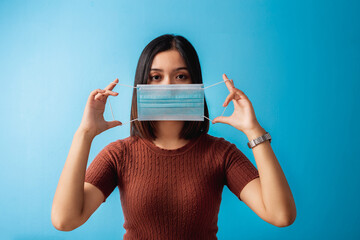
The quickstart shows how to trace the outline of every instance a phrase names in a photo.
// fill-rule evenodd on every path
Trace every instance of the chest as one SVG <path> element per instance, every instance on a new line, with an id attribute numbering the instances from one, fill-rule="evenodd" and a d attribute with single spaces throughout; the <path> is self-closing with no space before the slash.
<path id="1" fill-rule="evenodd" d="M 220 203 L 221 195 L 223 184 L 223 175 L 220 167 L 214 162 L 200 158 L 191 160 L 183 157 L 175 157 L 171 158 L 156 158 L 149 160 L 141 160 L 135 161 L 127 166 L 127 173 L 124 177 L 122 187 L 120 190 L 122 204 L 126 206 L 132 205 L 124 212 L 128 211 L 132 214 L 147 216 L 153 214 L 170 214 L 178 216 L 193 215 L 194 217 L 199 214 L 203 215 L 215 202 Z"/>

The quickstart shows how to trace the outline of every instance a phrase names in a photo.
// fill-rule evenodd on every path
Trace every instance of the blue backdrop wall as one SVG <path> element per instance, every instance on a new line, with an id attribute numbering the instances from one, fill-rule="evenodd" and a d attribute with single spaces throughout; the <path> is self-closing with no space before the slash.
<path id="1" fill-rule="evenodd" d="M 289 1 L 160 1 L 2 1 L 0 3 L 0 77 L 2 89 L 0 111 L 1 152 L 0 169 L 0 231 L 1 239 L 101 239 L 122 239 L 124 219 L 117 188 L 83 226 L 71 232 L 60 232 L 51 225 L 51 208 L 55 190 L 75 132 L 80 123 L 87 98 L 92 90 L 105 87 L 117 77 L 123 83 L 132 85 L 137 61 L 143 48 L 154 38 L 165 33 L 180 34 L 189 39 L 198 51 L 202 68 L 204 81 L 207 86 L 222 80 L 221 76 L 223 72 L 235 81 L 236 87 L 244 91 L 252 102 L 260 124 L 273 135 L 272 145 L 292 190 L 297 208 L 297 220 L 288 228 L 277 228 L 262 220 L 225 187 L 219 215 L 218 239 L 359 239 L 359 177 L 360 159 L 357 153 L 359 142 L 360 39 L 359 1 L 321 1 L 317 0 Z M 243 133 L 225 124 L 211 125 L 210 134 L 235 143 L 255 165 L 252 153 L 246 146 L 247 139 Z M 111 142 L 129 136 L 129 124 L 102 133 L 93 140 L 88 165 L 100 150 Z M 116 119 L 124 122 L 129 120 L 132 89 L 116 86 L 119 96 L 111 98 Z M 225 84 L 206 90 L 211 119 L 223 112 L 222 104 L 228 92 Z M 106 120 L 113 120 L 108 108 L 105 113 Z M 231 114 L 231 107 L 224 114 Z"/>

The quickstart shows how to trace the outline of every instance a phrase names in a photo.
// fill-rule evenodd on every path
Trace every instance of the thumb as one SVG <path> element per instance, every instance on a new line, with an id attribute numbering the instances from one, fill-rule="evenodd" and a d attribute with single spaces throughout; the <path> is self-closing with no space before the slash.
<path id="1" fill-rule="evenodd" d="M 111 121 L 107 122 L 107 124 L 108 128 L 106 129 L 108 129 L 118 126 L 122 125 L 123 124 L 119 121 Z"/>
<path id="2" fill-rule="evenodd" d="M 212 122 L 213 124 L 218 123 L 222 123 L 229 124 L 230 120 L 229 122 L 229 117 L 222 116 L 218 116 L 220 117 L 216 117 L 215 120 L 214 118 Z"/>

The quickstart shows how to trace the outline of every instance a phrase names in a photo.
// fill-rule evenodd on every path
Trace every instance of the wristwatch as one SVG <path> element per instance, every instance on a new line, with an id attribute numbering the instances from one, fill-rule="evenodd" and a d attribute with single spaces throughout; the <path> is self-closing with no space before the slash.
<path id="1" fill-rule="evenodd" d="M 259 137 L 248 142 L 247 144 L 249 148 L 253 148 L 259 144 L 265 141 L 269 140 L 270 143 L 271 141 L 271 137 L 269 133 L 267 131 L 265 134 Z"/>

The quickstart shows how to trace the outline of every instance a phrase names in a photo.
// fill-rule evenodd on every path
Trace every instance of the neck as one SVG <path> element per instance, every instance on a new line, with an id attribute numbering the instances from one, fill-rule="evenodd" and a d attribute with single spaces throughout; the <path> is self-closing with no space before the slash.
<path id="1" fill-rule="evenodd" d="M 183 121 L 157 121 L 156 124 L 156 139 L 154 140 L 154 144 L 159 147 L 161 148 L 168 149 L 176 149 L 181 147 L 185 145 L 188 141 L 179 137 L 179 135 L 183 127 L 184 123 Z"/>

